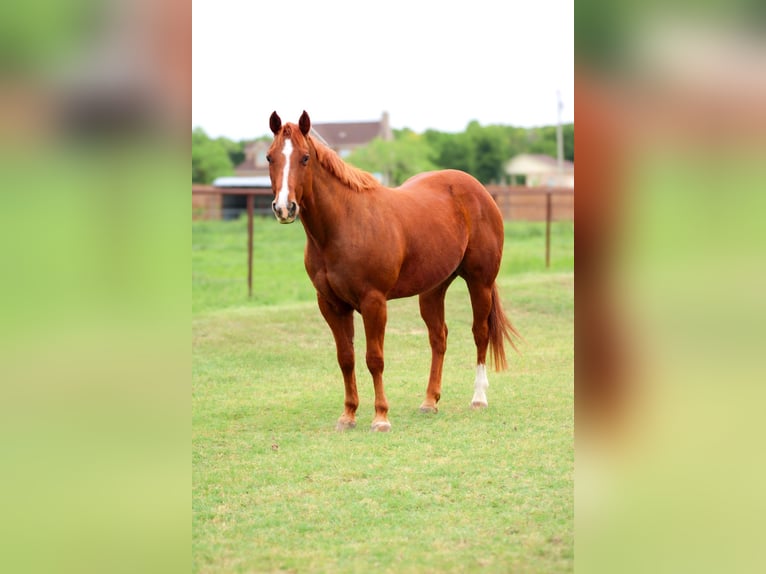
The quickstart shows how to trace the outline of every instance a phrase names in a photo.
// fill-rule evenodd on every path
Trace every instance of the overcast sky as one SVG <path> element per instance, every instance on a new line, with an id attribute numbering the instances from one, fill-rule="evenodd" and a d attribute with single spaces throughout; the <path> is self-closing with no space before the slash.
<path id="1" fill-rule="evenodd" d="M 304 108 L 315 122 L 378 120 L 384 111 L 389 111 L 392 128 L 408 127 L 419 133 L 429 128 L 447 132 L 462 132 L 470 121 L 528 127 L 557 123 L 557 90 L 561 91 L 563 122 L 574 121 L 573 82 L 574 0 L 483 0 L 457 1 L 390 0 L 369 2 L 340 0 L 193 0 L 193 126 L 201 126 L 212 137 L 225 136 L 237 140 L 268 134 L 268 116 L 276 109 L 285 121 L 296 121 Z"/>

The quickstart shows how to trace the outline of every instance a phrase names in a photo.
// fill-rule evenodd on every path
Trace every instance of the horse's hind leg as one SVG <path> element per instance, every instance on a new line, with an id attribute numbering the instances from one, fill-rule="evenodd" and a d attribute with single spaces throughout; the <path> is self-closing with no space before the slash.
<path id="1" fill-rule="evenodd" d="M 475 408 L 488 407 L 486 392 L 489 386 L 486 370 L 486 359 L 489 342 L 489 317 L 492 307 L 492 283 L 488 287 L 484 282 L 466 279 L 470 295 L 473 312 L 473 324 L 472 328 L 477 352 L 477 360 L 476 375 L 474 385 L 474 394 L 470 405 Z"/>
<path id="2" fill-rule="evenodd" d="M 318 294 L 318 302 L 320 311 L 331 329 L 336 345 L 338 363 L 343 375 L 345 390 L 344 414 L 338 419 L 336 427 L 339 430 L 345 430 L 356 426 L 355 414 L 359 403 L 355 375 L 355 359 L 353 342 L 354 331 L 353 308 L 339 308 L 327 301 L 323 296 Z"/>
<path id="3" fill-rule="evenodd" d="M 440 399 L 443 361 L 446 350 L 446 345 L 448 330 L 445 322 L 444 311 L 444 303 L 446 292 L 453 279 L 451 278 L 434 289 L 419 296 L 420 312 L 422 317 L 428 328 L 429 340 L 432 352 L 432 358 L 429 379 L 425 398 L 420 407 L 420 412 L 437 412 L 437 403 Z"/>

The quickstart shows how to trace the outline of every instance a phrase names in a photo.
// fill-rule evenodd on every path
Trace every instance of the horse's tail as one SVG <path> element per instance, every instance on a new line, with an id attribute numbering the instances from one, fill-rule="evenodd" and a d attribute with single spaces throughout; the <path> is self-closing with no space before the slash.
<path id="1" fill-rule="evenodd" d="M 497 284 L 493 283 L 490 313 L 488 318 L 489 342 L 495 365 L 495 370 L 499 371 L 507 369 L 507 361 L 504 346 L 504 339 L 507 339 L 513 348 L 518 352 L 514 339 L 523 339 L 516 329 L 513 326 L 505 314 L 500 299 Z"/>

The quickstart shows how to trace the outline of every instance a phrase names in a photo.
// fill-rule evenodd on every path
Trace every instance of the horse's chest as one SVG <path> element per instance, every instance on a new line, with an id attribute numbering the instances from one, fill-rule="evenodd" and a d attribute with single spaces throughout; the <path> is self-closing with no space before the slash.
<path id="1" fill-rule="evenodd" d="M 349 282 L 345 272 L 322 264 L 318 265 L 307 266 L 307 270 L 310 278 L 317 292 L 327 300 L 336 303 L 340 302 L 358 307 L 357 296 L 354 287 L 353 282 Z"/>
<path id="2" fill-rule="evenodd" d="M 326 263 L 316 267 L 309 273 L 313 284 L 318 292 L 328 300 L 333 301 L 339 300 L 358 309 L 365 294 L 371 291 L 388 292 L 396 281 L 396 271 L 385 270 L 382 266 L 368 265 L 358 261 L 344 260 L 336 263 Z"/>

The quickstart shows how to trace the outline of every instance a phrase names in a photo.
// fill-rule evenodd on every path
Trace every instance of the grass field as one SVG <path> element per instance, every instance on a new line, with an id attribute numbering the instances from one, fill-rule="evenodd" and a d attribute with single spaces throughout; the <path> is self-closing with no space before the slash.
<path id="1" fill-rule="evenodd" d="M 386 346 L 386 391 L 390 406 L 391 434 L 371 433 L 373 392 L 361 351 L 356 362 L 360 396 L 357 429 L 341 434 L 333 429 L 343 407 L 343 388 L 331 334 L 317 310 L 314 293 L 302 264 L 304 237 L 301 225 L 281 226 L 271 219 L 255 219 L 254 293 L 248 301 L 246 282 L 246 228 L 243 221 L 193 223 L 193 572 L 357 572 L 371 569 L 394 572 L 565 572 L 573 570 L 573 223 L 554 224 L 551 270 L 544 269 L 544 224 L 507 223 L 504 264 L 498 279 L 507 313 L 525 339 L 520 354 L 510 354 L 510 370 L 490 374 L 489 409 L 471 411 L 475 352 L 471 332 L 471 311 L 464 282 L 456 281 L 448 293 L 446 317 L 450 330 L 439 414 L 426 416 L 417 410 L 425 392 L 430 359 L 426 329 L 420 318 L 416 298 L 390 302 Z M 357 316 L 357 350 L 364 349 L 361 321 Z"/>

